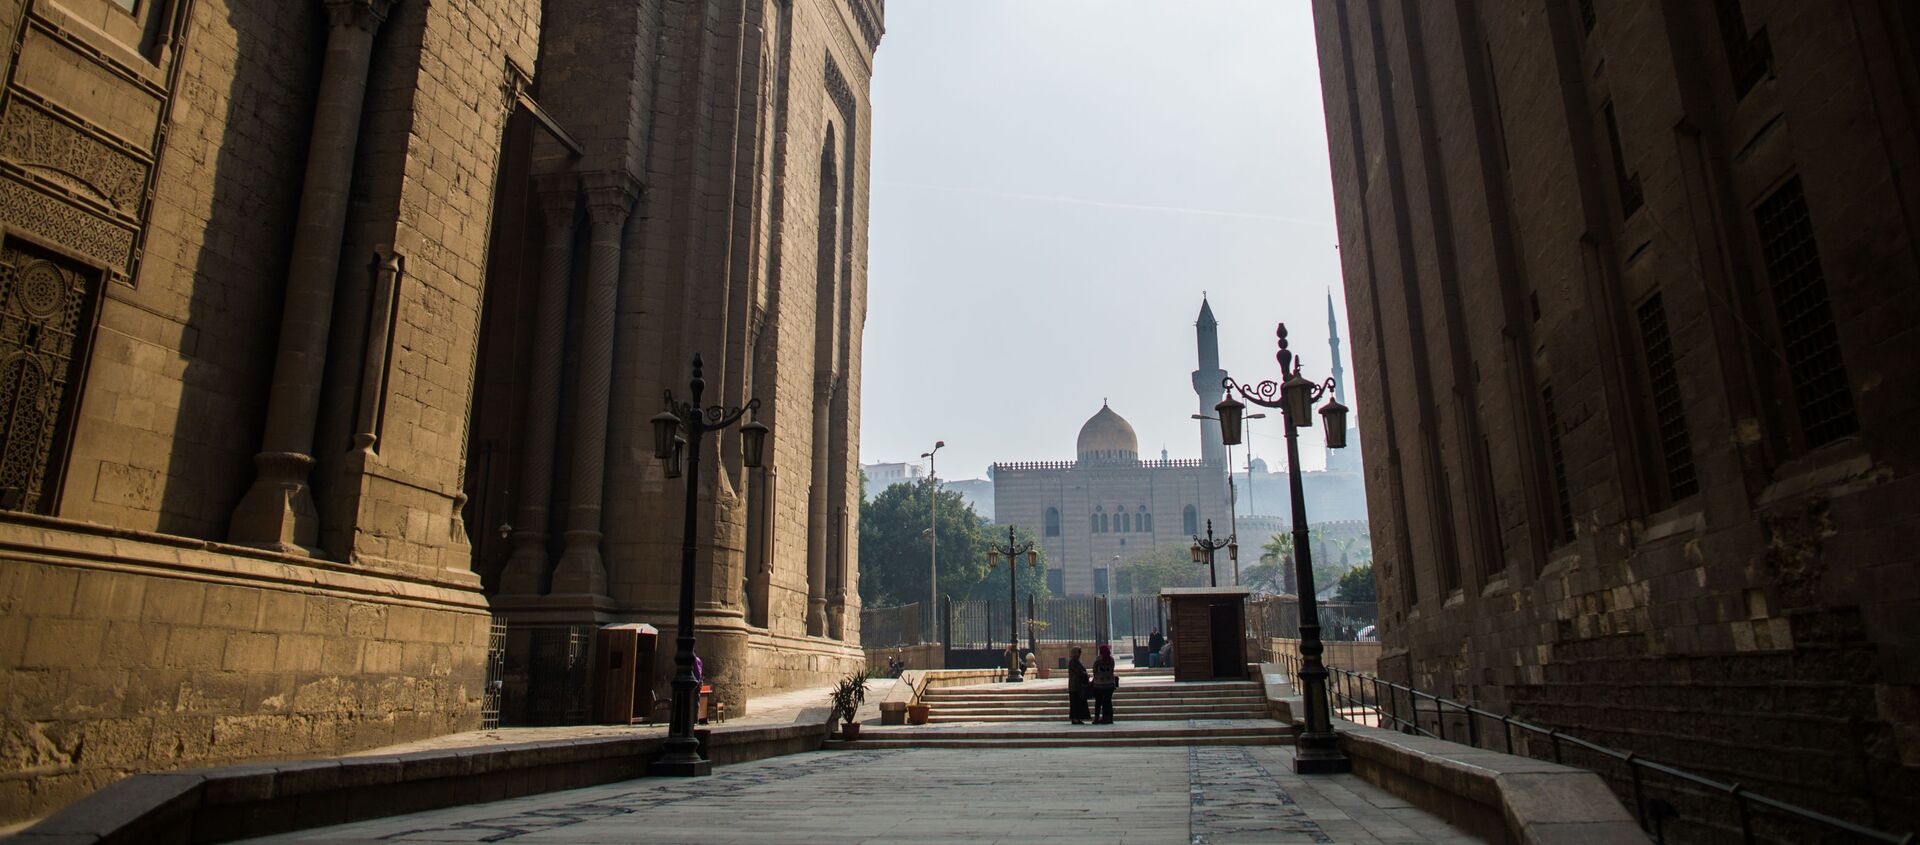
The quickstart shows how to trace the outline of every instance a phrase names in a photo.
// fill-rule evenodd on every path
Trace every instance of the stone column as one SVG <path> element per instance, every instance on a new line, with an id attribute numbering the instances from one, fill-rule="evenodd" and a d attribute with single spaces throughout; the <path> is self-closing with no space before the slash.
<path id="1" fill-rule="evenodd" d="M 374 37 L 393 0 L 323 0 L 330 24 L 301 197 L 295 226 L 276 359 L 260 453 L 254 457 L 257 477 L 232 514 L 229 537 L 235 543 L 295 553 L 317 553 L 319 522 L 308 480 L 326 362 L 331 314 Z"/>
<path id="2" fill-rule="evenodd" d="M 830 372 L 823 371 L 817 378 L 816 395 L 813 412 L 811 476 L 809 496 L 809 523 L 807 557 L 808 593 L 807 634 L 811 636 L 824 636 L 828 633 L 827 616 L 827 544 L 829 508 L 828 496 L 829 428 L 829 411 L 833 380 Z"/>
<path id="3" fill-rule="evenodd" d="M 624 228 L 638 190 L 634 182 L 625 172 L 588 175 L 584 184 L 591 229 L 576 396 L 576 412 L 568 518 L 564 551 L 554 573 L 551 594 L 606 595 L 607 577 L 600 550 L 604 477 L 615 324 Z"/>
<path id="4" fill-rule="evenodd" d="M 544 222 L 544 242 L 529 375 L 527 429 L 521 445 L 522 466 L 511 555 L 502 576 L 500 595 L 537 596 L 549 567 L 548 544 L 554 456 L 575 233 L 575 214 L 578 192 L 576 176 L 566 174 L 541 177 L 535 181 Z"/>

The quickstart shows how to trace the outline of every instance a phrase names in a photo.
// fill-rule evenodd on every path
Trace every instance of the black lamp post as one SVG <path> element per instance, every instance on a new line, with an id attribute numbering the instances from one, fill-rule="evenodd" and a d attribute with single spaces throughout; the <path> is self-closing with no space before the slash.
<path id="1" fill-rule="evenodd" d="M 1227 396 L 1216 405 L 1224 443 L 1240 443 L 1245 405 L 1233 397 L 1236 392 L 1250 403 L 1283 411 L 1291 501 L 1292 532 L 1299 597 L 1302 668 L 1300 672 L 1305 709 L 1306 730 L 1298 737 L 1294 771 L 1303 774 L 1345 773 L 1351 770 L 1351 762 L 1337 747 L 1337 736 L 1331 725 L 1321 638 L 1297 440 L 1297 428 L 1312 426 L 1313 405 L 1334 389 L 1332 378 L 1318 385 L 1301 377 L 1299 359 L 1289 351 L 1284 322 L 1276 330 L 1278 350 L 1276 356 L 1285 380 L 1282 385 L 1267 379 L 1249 388 L 1228 377 L 1221 382 Z M 1331 449 L 1345 448 L 1347 408 L 1335 398 L 1317 411 L 1326 418 L 1326 446 Z"/>
<path id="2" fill-rule="evenodd" d="M 1196 563 L 1205 563 L 1209 568 L 1211 586 L 1218 587 L 1217 570 L 1214 564 L 1214 552 L 1224 547 L 1229 550 L 1230 560 L 1237 561 L 1237 537 L 1231 534 L 1226 538 L 1215 541 L 1210 518 L 1206 524 L 1206 538 L 1194 535 L 1191 550 L 1192 559 Z"/>
<path id="3" fill-rule="evenodd" d="M 661 755 L 648 767 L 652 775 L 699 776 L 710 774 L 711 762 L 700 757 L 694 732 L 699 686 L 693 670 L 697 487 L 699 477 L 701 441 L 706 434 L 727 429 L 749 412 L 758 412 L 759 399 L 751 399 L 745 407 L 700 406 L 705 386 L 701 356 L 694 355 L 689 403 L 676 403 L 670 390 L 665 395 L 667 410 L 653 417 L 655 457 L 665 462 L 668 478 L 686 477 L 678 619 L 669 734 Z M 760 468 L 769 428 L 755 420 L 741 425 L 743 462 L 747 468 Z"/>
<path id="4" fill-rule="evenodd" d="M 1006 560 L 1009 572 L 1010 626 L 1010 661 L 1007 682 L 1021 682 L 1025 679 L 1019 668 L 1017 580 L 1017 570 L 1020 556 L 1025 556 L 1029 567 L 1039 567 L 1038 554 L 1034 542 L 1016 543 L 1014 526 L 1008 526 L 1008 542 L 1004 545 L 991 545 L 988 553 L 990 568 L 998 566 L 1002 558 Z"/>

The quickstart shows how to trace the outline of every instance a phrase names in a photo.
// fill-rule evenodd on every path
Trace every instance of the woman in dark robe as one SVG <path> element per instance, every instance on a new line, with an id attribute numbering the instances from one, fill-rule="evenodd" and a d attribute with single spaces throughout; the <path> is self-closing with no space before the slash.
<path id="1" fill-rule="evenodd" d="M 1068 689 L 1071 720 L 1073 724 L 1082 724 L 1090 719 L 1087 697 L 1089 686 L 1089 672 L 1081 660 L 1082 650 L 1078 647 L 1073 647 L 1070 652 L 1071 656 L 1068 665 Z"/>
<path id="2" fill-rule="evenodd" d="M 1094 663 L 1092 675 L 1088 685 L 1088 689 L 1093 699 L 1093 724 L 1113 724 L 1113 694 L 1119 684 L 1110 645 L 1102 644 L 1100 648 L 1100 655 Z"/>

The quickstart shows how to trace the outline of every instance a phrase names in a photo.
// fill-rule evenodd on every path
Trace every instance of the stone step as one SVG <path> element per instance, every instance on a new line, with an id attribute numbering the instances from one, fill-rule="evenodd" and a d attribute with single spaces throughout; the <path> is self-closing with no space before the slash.
<path id="1" fill-rule="evenodd" d="M 1026 722 L 980 725 L 883 726 L 866 728 L 857 742 L 832 741 L 828 748 L 898 748 L 902 747 L 965 748 L 1145 747 L 1199 745 L 1266 745 L 1291 744 L 1294 738 L 1289 727 L 1275 720 L 1263 719 L 1212 719 L 1141 721 L 1122 720 L 1112 725 L 1083 725 Z"/>
<path id="2" fill-rule="evenodd" d="M 1167 697 L 1132 694 L 1122 691 L 1112 697 L 1116 704 L 1152 704 L 1157 706 L 1180 707 L 1258 706 L 1264 704 L 1265 696 L 1179 697 Z M 923 699 L 923 703 L 936 707 L 1043 707 L 1057 704 L 1065 706 L 1069 696 L 1063 692 L 1056 695 L 1023 699 L 1003 698 Z"/>
<path id="3" fill-rule="evenodd" d="M 968 740 L 915 740 L 869 739 L 864 733 L 860 740 L 849 742 L 836 740 L 827 742 L 824 750 L 848 750 L 898 748 L 1060 748 L 1105 747 L 1110 748 L 1212 745 L 1292 745 L 1294 740 L 1290 736 L 1267 734 L 1222 734 L 1193 737 L 1039 737 L 1018 739 Z"/>
<path id="4" fill-rule="evenodd" d="M 987 715 L 931 713 L 929 717 L 929 723 L 950 724 L 971 723 L 1026 722 L 1054 722 L 1069 724 L 1066 711 L 1057 712 Z M 1248 719 L 1263 718 L 1268 715 L 1263 711 L 1245 710 L 1223 712 L 1161 711 L 1145 711 L 1134 713 L 1116 712 L 1116 718 L 1123 721 L 1136 720 L 1149 720 L 1160 721 L 1202 718 L 1227 719 Z"/>
<path id="5" fill-rule="evenodd" d="M 1064 694 L 1067 688 L 1064 684 L 1025 686 L 998 686 L 974 688 L 940 688 L 925 691 L 924 698 L 986 698 L 999 697 L 1028 698 Z M 1238 683 L 1204 687 L 1168 684 L 1131 685 L 1123 683 L 1118 689 L 1136 694 L 1170 695 L 1199 697 L 1223 695 L 1261 695 L 1263 688 L 1258 684 Z"/>
<path id="6" fill-rule="evenodd" d="M 1064 721 L 1056 728 L 1027 725 L 981 726 L 863 726 L 862 739 L 994 739 L 1048 737 L 1061 735 L 1084 736 L 1159 736 L 1163 737 L 1204 736 L 1226 733 L 1292 735 L 1289 726 L 1274 720 L 1260 719 L 1199 719 L 1123 721 L 1110 725 L 1092 725 L 1074 726 Z"/>
<path id="7" fill-rule="evenodd" d="M 1210 694 L 1190 694 L 1178 691 L 1168 692 L 1131 689 L 1123 687 L 1116 692 L 1116 698 L 1125 697 L 1137 700 L 1207 703 L 1244 700 L 1257 701 L 1264 699 L 1264 694 L 1257 691 L 1226 691 Z M 1065 689 L 1027 695 L 924 696 L 922 700 L 928 703 L 1018 703 L 1064 700 L 1067 694 Z"/>
<path id="8" fill-rule="evenodd" d="M 1164 712 L 1181 714 L 1176 718 L 1240 718 L 1220 714 L 1246 712 L 1265 714 L 1269 708 L 1263 703 L 1257 702 L 1212 706 L 1173 706 L 1150 703 L 1124 703 L 1115 701 L 1114 712 L 1123 713 L 1148 712 Z M 944 716 L 973 715 L 1066 714 L 1070 710 L 1066 701 L 1039 706 L 1001 707 L 971 706 L 967 707 L 935 706 L 929 710 L 932 714 Z"/>

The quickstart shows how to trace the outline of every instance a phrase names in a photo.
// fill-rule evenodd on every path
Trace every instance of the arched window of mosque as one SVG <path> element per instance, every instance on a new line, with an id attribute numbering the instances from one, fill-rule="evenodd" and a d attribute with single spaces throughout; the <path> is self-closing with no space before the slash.
<path id="1" fill-rule="evenodd" d="M 1141 521 L 1141 530 L 1144 532 L 1153 532 L 1153 518 L 1151 513 L 1142 513 L 1140 517 Z"/>
<path id="2" fill-rule="evenodd" d="M 1123 510 L 1116 514 L 1116 519 L 1118 523 L 1117 527 L 1119 531 L 1124 533 L 1132 531 L 1130 515 Z"/>
<path id="3" fill-rule="evenodd" d="M 1103 533 L 1109 532 L 1110 526 L 1108 515 L 1103 513 L 1099 515 L 1100 521 L 1100 531 Z"/>
<path id="4" fill-rule="evenodd" d="M 1060 514 L 1058 509 L 1050 507 L 1046 510 L 1044 528 L 1045 536 L 1060 536 Z"/>
<path id="5" fill-rule="evenodd" d="M 1090 516 L 1090 532 L 1095 533 L 1099 533 L 1103 531 L 1102 525 L 1105 517 L 1100 508 L 1096 508 L 1096 512 Z"/>
<path id="6" fill-rule="evenodd" d="M 1183 511 L 1183 532 L 1190 534 L 1197 534 L 1199 530 L 1197 512 L 1195 507 L 1191 505 L 1186 505 Z"/>

